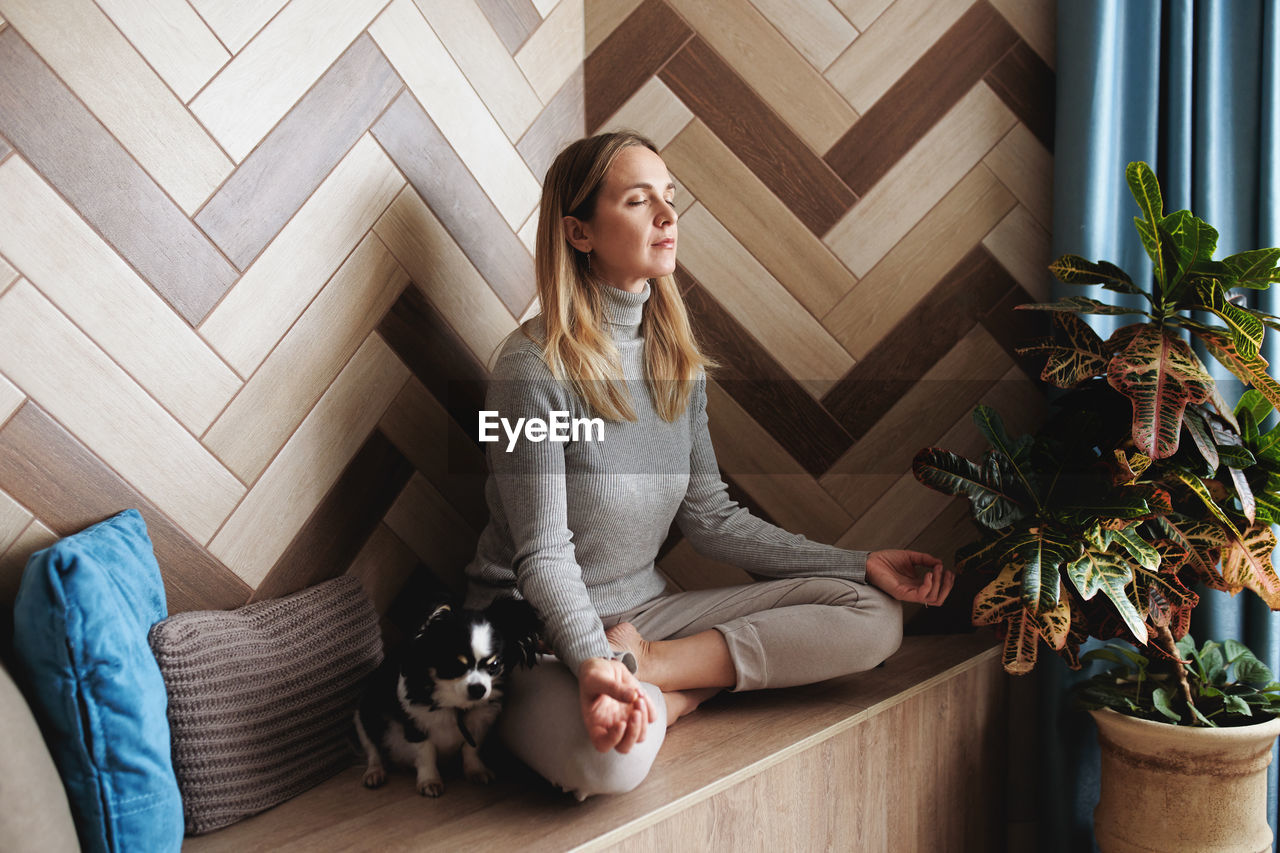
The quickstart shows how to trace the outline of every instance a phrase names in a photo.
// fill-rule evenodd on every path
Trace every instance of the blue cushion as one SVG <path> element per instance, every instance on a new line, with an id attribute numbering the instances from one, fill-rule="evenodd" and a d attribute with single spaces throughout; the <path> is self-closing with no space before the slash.
<path id="1" fill-rule="evenodd" d="M 166 688 L 146 637 L 151 626 L 167 616 L 161 576 L 142 517 L 136 510 L 127 510 L 30 556 L 15 603 L 15 649 L 31 697 L 68 793 L 82 847 L 87 851 L 178 851 L 181 845 L 184 825 L 181 799 L 172 766 Z"/>

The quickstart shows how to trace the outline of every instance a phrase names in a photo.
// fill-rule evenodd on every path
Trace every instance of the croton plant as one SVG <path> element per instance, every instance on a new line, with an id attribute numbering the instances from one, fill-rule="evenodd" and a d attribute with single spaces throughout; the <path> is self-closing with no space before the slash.
<path id="1" fill-rule="evenodd" d="M 1187 634 L 1197 583 L 1234 594 L 1249 588 L 1273 609 L 1280 609 L 1280 581 L 1270 559 L 1277 542 L 1271 525 L 1280 521 L 1280 426 L 1263 432 L 1260 425 L 1280 403 L 1280 387 L 1260 352 L 1266 327 L 1280 328 L 1280 318 L 1241 305 L 1245 289 L 1263 290 L 1280 280 L 1280 248 L 1259 249 L 1213 260 L 1218 232 L 1185 209 L 1165 215 L 1158 181 L 1147 163 L 1129 163 L 1125 177 L 1141 212 L 1134 221 L 1153 268 L 1152 281 L 1144 288 L 1114 264 L 1065 254 L 1049 267 L 1058 280 L 1143 297 L 1141 306 L 1110 305 L 1081 295 L 1019 309 L 1053 311 L 1056 335 L 1018 351 L 1048 356 L 1041 378 L 1062 389 L 1045 424 L 1034 434 L 1011 439 L 995 411 L 978 406 L 973 417 L 991 447 L 978 462 L 935 447 L 919 452 L 912 470 L 924 485 L 969 499 L 982 538 L 956 553 L 957 568 L 990 579 L 973 600 L 973 623 L 998 626 L 1004 637 L 1003 667 L 1014 674 L 1032 670 L 1042 641 L 1079 669 L 1079 645 L 1088 638 L 1123 638 L 1154 650 L 1180 668 L 1175 642 Z M 1188 341 L 1188 334 L 1248 388 L 1232 407 Z M 1101 340 L 1081 314 L 1136 314 L 1142 318 Z"/>

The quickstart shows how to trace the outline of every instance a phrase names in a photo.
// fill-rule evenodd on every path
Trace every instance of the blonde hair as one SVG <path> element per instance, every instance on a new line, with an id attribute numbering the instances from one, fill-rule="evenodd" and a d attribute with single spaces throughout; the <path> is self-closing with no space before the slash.
<path id="1" fill-rule="evenodd" d="M 586 222 L 594 218 L 597 199 L 609 169 L 622 149 L 639 144 L 659 153 L 652 141 L 630 130 L 582 138 L 563 149 L 549 168 L 543 184 L 535 251 L 536 284 L 546 339 L 539 341 L 529 331 L 536 318 L 523 324 L 518 331 L 543 346 L 543 357 L 556 380 L 568 379 L 581 401 L 596 415 L 612 421 L 637 420 L 623 377 L 618 350 L 606 325 L 606 306 L 603 288 L 613 286 L 592 274 L 587 254 L 574 249 L 564 234 L 562 220 L 568 214 Z M 651 279 L 651 293 L 643 308 L 639 332 L 644 339 L 644 378 L 655 410 L 666 422 L 673 422 L 686 410 L 699 371 L 718 366 L 697 345 L 683 299 L 672 275 Z"/>

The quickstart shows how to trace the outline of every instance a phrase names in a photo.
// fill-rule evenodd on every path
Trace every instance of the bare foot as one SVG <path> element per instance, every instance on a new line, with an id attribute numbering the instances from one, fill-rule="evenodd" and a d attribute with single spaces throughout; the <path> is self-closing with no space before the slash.
<path id="1" fill-rule="evenodd" d="M 719 692 L 721 688 L 703 688 L 666 692 L 662 694 L 665 701 L 667 712 L 667 727 L 669 728 L 679 719 L 695 710 L 702 702 Z"/>
<path id="2" fill-rule="evenodd" d="M 606 638 L 614 649 L 631 652 L 636 657 L 637 667 L 636 677 L 642 681 L 657 684 L 651 672 L 653 660 L 653 644 L 643 638 L 632 623 L 622 622 L 606 630 Z"/>

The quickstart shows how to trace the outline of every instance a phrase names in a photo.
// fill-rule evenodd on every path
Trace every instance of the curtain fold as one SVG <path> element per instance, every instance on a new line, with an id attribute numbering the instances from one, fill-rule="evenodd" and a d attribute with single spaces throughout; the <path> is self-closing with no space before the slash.
<path id="1" fill-rule="evenodd" d="M 1136 210 L 1123 175 L 1128 162 L 1141 159 L 1153 165 L 1164 189 L 1166 211 L 1188 208 L 1219 230 L 1217 258 L 1245 249 L 1280 245 L 1280 178 L 1276 163 L 1280 121 L 1275 109 L 1280 77 L 1277 0 L 1058 0 L 1053 257 L 1067 252 L 1115 262 L 1134 277 L 1149 280 L 1152 268 L 1132 224 Z M 1042 670 L 1043 757 L 1049 776 L 1042 813 L 1046 822 L 1041 836 L 1047 850 L 1089 850 L 1092 845 L 1092 812 L 1097 800 L 1098 758 L 1095 729 L 1089 716 L 1070 710 L 1066 688 L 1091 672 L 1071 673 L 1056 655 Z M 1200 588 L 1202 599 L 1190 626 L 1196 640 L 1236 638 L 1248 644 L 1275 671 L 1280 674 L 1280 614 L 1273 614 L 1250 592 L 1235 597 Z M 1056 285 L 1055 295 L 1087 295 L 1142 306 L 1141 297 L 1125 297 L 1098 289 Z M 1280 315 L 1280 291 L 1248 292 L 1250 305 Z M 1280 365 L 1280 333 L 1268 329 L 1263 351 L 1275 376 Z M 1269 817 L 1274 834 L 1277 826 L 1277 763 L 1273 758 L 1269 779 Z M 1086 318 L 1103 337 L 1133 318 L 1096 316 Z M 1235 381 L 1223 389 L 1228 402 L 1237 399 L 1241 389 Z M 1200 353 L 1211 370 L 1217 363 Z"/>

